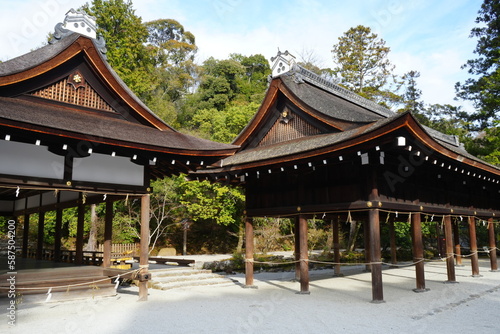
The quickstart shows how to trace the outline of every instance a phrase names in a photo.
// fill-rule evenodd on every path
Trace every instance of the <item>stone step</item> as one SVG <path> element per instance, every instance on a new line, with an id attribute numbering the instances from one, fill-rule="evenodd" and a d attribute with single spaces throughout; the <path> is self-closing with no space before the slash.
<path id="1" fill-rule="evenodd" d="M 152 280 L 148 282 L 148 287 L 161 290 L 167 290 L 177 288 L 181 288 L 197 286 L 218 285 L 231 285 L 235 283 L 231 280 L 221 275 L 215 274 L 210 270 L 184 269 L 169 269 L 165 270 L 152 270 Z"/>

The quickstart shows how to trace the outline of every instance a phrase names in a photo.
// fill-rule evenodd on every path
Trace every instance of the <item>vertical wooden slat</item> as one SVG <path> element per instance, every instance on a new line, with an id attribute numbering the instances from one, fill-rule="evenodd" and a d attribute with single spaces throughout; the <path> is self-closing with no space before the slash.
<path id="1" fill-rule="evenodd" d="M 454 250 L 453 244 L 452 227 L 451 216 L 447 215 L 448 216 L 444 216 L 445 237 L 446 253 L 447 275 L 448 278 L 447 283 L 456 283 L 455 271 L 455 267 L 453 253 L 453 248 Z"/>
<path id="2" fill-rule="evenodd" d="M 471 216 L 469 218 L 469 226 L 470 246 L 470 250 L 472 255 L 471 258 L 471 262 L 472 276 L 474 277 L 478 277 L 480 276 L 479 269 L 478 256 L 477 249 L 477 245 L 476 226 L 475 217 Z"/>
<path id="3" fill-rule="evenodd" d="M 336 263 L 334 266 L 334 276 L 338 277 L 342 277 L 343 275 L 341 272 L 340 259 L 340 255 L 339 228 L 340 230 L 339 221 L 339 217 L 337 216 L 336 215 L 332 221 L 333 238 L 334 258 L 334 262 Z"/>
<path id="4" fill-rule="evenodd" d="M 397 264 L 397 252 L 396 235 L 395 230 L 394 219 L 392 215 L 389 218 L 389 228 L 390 238 L 391 258 L 391 263 L 393 264 Z"/>
<path id="5" fill-rule="evenodd" d="M 491 271 L 497 271 L 498 269 L 497 259 L 496 240 L 494 223 L 492 218 L 488 218 L 488 228 L 489 242 L 489 246 L 490 254 L 489 252 L 490 259 Z"/>
<path id="6" fill-rule="evenodd" d="M 254 239 L 253 222 L 252 218 L 247 217 L 245 221 L 245 281 L 245 288 L 257 288 L 254 284 L 254 262 L 253 264 L 254 256 Z"/>
<path id="7" fill-rule="evenodd" d="M 141 219 L 140 258 L 139 263 L 141 271 L 140 272 L 141 275 L 148 275 L 149 261 L 149 230 L 150 208 L 150 194 L 146 194 L 141 197 Z M 139 301 L 147 301 L 148 297 L 148 280 L 140 280 L 139 285 Z"/>
<path id="8" fill-rule="evenodd" d="M 415 262 L 416 278 L 416 288 L 412 291 L 419 292 L 424 292 L 428 290 L 425 286 L 424 259 L 424 251 L 422 238 L 421 221 L 421 213 L 413 213 L 411 216 L 411 231 L 413 254 L 413 261 Z"/>
<path id="9" fill-rule="evenodd" d="M 296 281 L 300 281 L 300 234 L 299 222 L 299 218 L 297 215 L 294 219 L 294 257 L 295 261 L 297 261 L 295 264 L 295 279 Z"/>
<path id="10" fill-rule="evenodd" d="M 462 260 L 460 242 L 459 223 L 457 220 L 452 226 L 453 228 L 454 251 L 456 256 L 456 263 L 457 267 L 462 265 Z"/>
<path id="11" fill-rule="evenodd" d="M 299 223 L 300 237 L 299 235 L 300 253 L 300 294 L 309 294 L 309 274 L 308 247 L 307 241 L 308 231 L 307 220 L 303 215 L 299 215 L 298 219 Z"/>
<path id="12" fill-rule="evenodd" d="M 382 273 L 381 252 L 380 229 L 379 209 L 371 209 L 368 211 L 369 225 L 370 255 L 372 286 L 372 303 L 380 303 L 384 302 L 383 293 Z M 372 206 L 380 200 L 377 181 L 377 170 L 374 169 L 368 172 L 367 184 L 368 192 L 368 198 Z"/>
<path id="13" fill-rule="evenodd" d="M 112 236 L 113 212 L 113 201 L 107 198 L 106 203 L 105 222 L 104 233 L 103 256 L 103 262 L 102 266 L 106 268 L 111 266 L 111 261 Z"/>
<path id="14" fill-rule="evenodd" d="M 85 206 L 83 202 L 83 197 L 82 193 L 79 194 L 77 214 L 78 215 L 77 220 L 76 242 L 75 249 L 76 247 L 75 254 L 75 261 L 74 259 L 75 264 L 79 265 L 83 264 L 83 246 L 84 228 L 85 210 Z"/>

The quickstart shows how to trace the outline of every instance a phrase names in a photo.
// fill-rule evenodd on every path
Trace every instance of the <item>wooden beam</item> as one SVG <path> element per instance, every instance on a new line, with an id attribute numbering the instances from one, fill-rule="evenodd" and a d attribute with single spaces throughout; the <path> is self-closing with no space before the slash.
<path id="1" fill-rule="evenodd" d="M 412 291 L 419 292 L 424 292 L 429 290 L 425 286 L 424 260 L 424 251 L 422 238 L 421 221 L 421 213 L 412 213 L 411 216 L 411 231 L 413 254 L 413 261 L 415 262 L 416 278 L 416 288 Z"/>
<path id="2" fill-rule="evenodd" d="M 490 259 L 491 271 L 498 271 L 497 257 L 496 240 L 495 230 L 493 220 L 491 217 L 489 220 L 488 218 L 488 226 L 489 244 L 489 248 L 490 254 L 489 252 Z"/>
<path id="3" fill-rule="evenodd" d="M 444 216 L 445 237 L 446 253 L 447 275 L 448 279 L 445 283 L 456 283 L 455 271 L 455 267 L 453 253 L 453 249 L 454 249 L 453 245 L 452 224 L 450 215 Z"/>
<path id="4" fill-rule="evenodd" d="M 78 213 L 77 221 L 77 225 L 75 251 L 75 264 L 79 265 L 83 265 L 83 246 L 84 228 L 85 210 L 85 206 L 83 202 L 83 195 L 81 192 L 79 195 L 77 214 Z"/>
<path id="5" fill-rule="evenodd" d="M 148 288 L 149 270 L 148 272 L 149 264 L 149 231 L 150 209 L 150 194 L 144 194 L 141 199 L 141 222 L 140 255 L 140 277 L 142 277 L 139 281 L 139 301 L 147 301 L 148 297 Z"/>
<path id="6" fill-rule="evenodd" d="M 258 288 L 254 284 L 254 262 L 253 264 L 254 256 L 254 238 L 253 223 L 253 219 L 248 216 L 245 220 L 245 280 L 245 288 Z"/>
<path id="7" fill-rule="evenodd" d="M 112 239 L 113 215 L 113 202 L 111 199 L 107 199 L 106 202 L 105 220 L 104 233 L 103 256 L 103 260 L 102 267 L 109 268 L 111 264 Z"/>
<path id="8" fill-rule="evenodd" d="M 300 267 L 300 294 L 310 294 L 309 287 L 309 276 L 308 245 L 307 240 L 308 234 L 308 230 L 307 219 L 303 215 L 299 215 L 298 217 L 300 236 L 299 234 L 300 256 L 300 263 L 299 261 Z"/>
<path id="9" fill-rule="evenodd" d="M 470 246 L 471 258 L 471 262 L 472 276 L 475 277 L 480 277 L 479 268 L 478 258 L 477 247 L 476 224 L 476 222 L 475 217 L 471 216 L 470 216 L 468 220 L 469 226 Z"/>

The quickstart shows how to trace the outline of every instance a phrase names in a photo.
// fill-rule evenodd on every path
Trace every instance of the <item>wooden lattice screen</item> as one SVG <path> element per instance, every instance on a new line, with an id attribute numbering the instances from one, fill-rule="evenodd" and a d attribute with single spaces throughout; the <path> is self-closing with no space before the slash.
<path id="1" fill-rule="evenodd" d="M 286 117 L 279 117 L 269 131 L 260 142 L 257 146 L 265 146 L 277 143 L 291 140 L 307 136 L 315 135 L 322 133 L 319 129 L 315 127 L 296 114 L 292 114 L 290 110 L 286 107 Z"/>
<path id="2" fill-rule="evenodd" d="M 113 112 L 113 110 L 86 81 L 77 87 L 76 87 L 69 82 L 68 77 L 62 80 L 32 93 L 32 95 L 44 98 L 58 101 L 77 105 L 90 108 Z"/>

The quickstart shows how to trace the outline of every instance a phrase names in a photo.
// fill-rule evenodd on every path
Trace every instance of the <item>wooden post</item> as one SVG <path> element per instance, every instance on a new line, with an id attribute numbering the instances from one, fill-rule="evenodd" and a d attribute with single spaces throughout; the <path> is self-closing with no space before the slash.
<path id="1" fill-rule="evenodd" d="M 139 263 L 140 269 L 140 275 L 143 279 L 139 279 L 139 301 L 147 301 L 148 297 L 148 281 L 147 276 L 149 279 L 149 274 L 148 270 L 149 266 L 149 231 L 150 209 L 150 194 L 146 194 L 141 196 L 141 211 L 140 252 L 140 258 Z"/>
<path id="2" fill-rule="evenodd" d="M 54 239 L 55 237 L 54 244 L 54 261 L 57 262 L 61 261 L 61 247 L 62 225 L 63 211 L 59 206 L 56 210 L 55 234 Z"/>
<path id="3" fill-rule="evenodd" d="M 380 241 L 380 234 L 379 209 L 370 209 L 369 212 L 369 225 L 370 247 L 370 256 L 372 279 L 372 302 L 377 303 L 384 302 L 383 297 L 382 270 L 381 258 Z"/>
<path id="4" fill-rule="evenodd" d="M 393 264 L 397 264 L 397 254 L 396 235 L 395 231 L 394 218 L 390 215 L 389 222 L 390 244 L 391 252 L 391 263 Z"/>
<path id="5" fill-rule="evenodd" d="M 22 258 L 27 258 L 28 256 L 29 236 L 29 224 L 30 214 L 26 213 L 24 216 L 23 231 L 23 237 L 22 254 Z"/>
<path id="6" fill-rule="evenodd" d="M 75 252 L 75 258 L 74 263 L 78 265 L 83 265 L 83 243 L 84 231 L 85 207 L 83 201 L 83 196 L 81 192 L 78 201 L 78 210 L 77 224 Z"/>
<path id="7" fill-rule="evenodd" d="M 295 265 L 295 279 L 296 281 L 300 281 L 300 268 L 301 270 L 300 263 L 300 233 L 299 222 L 299 218 L 297 215 L 294 220 L 294 257 L 296 262 Z"/>
<path id="8" fill-rule="evenodd" d="M 253 219 L 247 217 L 245 221 L 245 288 L 258 288 L 254 284 L 254 262 L 253 264 L 254 256 L 254 238 L 253 223 Z"/>
<path id="9" fill-rule="evenodd" d="M 39 212 L 37 240 L 36 260 L 42 260 L 43 258 L 43 249 L 44 233 L 45 213 L 46 212 Z"/>
<path id="10" fill-rule="evenodd" d="M 308 246 L 307 240 L 308 234 L 308 230 L 307 219 L 303 215 L 299 215 L 298 217 L 300 236 L 299 234 L 300 256 L 300 263 L 299 261 L 300 267 L 300 294 L 310 294 L 309 287 L 309 277 Z"/>
<path id="11" fill-rule="evenodd" d="M 364 237 L 364 242 L 365 262 L 366 263 L 365 268 L 365 272 L 370 272 L 371 270 L 371 265 L 367 263 L 372 263 L 371 262 L 370 237 L 370 231 L 369 222 L 365 221 L 363 221 Z"/>
<path id="12" fill-rule="evenodd" d="M 451 216 L 447 215 L 448 216 L 444 216 L 445 238 L 446 252 L 447 274 L 448 279 L 445 283 L 456 283 L 455 270 L 453 254 L 453 248 L 454 250 L 453 244 L 452 227 Z"/>
<path id="13" fill-rule="evenodd" d="M 112 237 L 113 212 L 113 201 L 109 199 L 106 200 L 105 219 L 104 233 L 103 256 L 103 261 L 102 266 L 108 269 L 111 265 Z"/>
<path id="14" fill-rule="evenodd" d="M 340 258 L 340 253 L 339 232 L 339 219 L 336 215 L 332 221 L 333 238 L 334 258 L 334 262 L 336 263 L 334 266 L 334 276 L 336 277 L 340 277 L 345 276 L 341 273 Z"/>
<path id="15" fill-rule="evenodd" d="M 454 246 L 454 250 L 456 257 L 456 265 L 458 266 L 462 266 L 462 260 L 460 243 L 459 234 L 459 222 L 457 221 L 452 225 L 453 227 L 453 236 Z"/>
<path id="16" fill-rule="evenodd" d="M 369 209 L 368 215 L 369 219 L 370 262 L 371 264 L 372 290 L 372 303 L 384 303 L 383 294 L 382 272 L 381 253 L 380 226 L 379 209 Z M 368 175 L 368 180 L 367 184 L 368 188 L 368 196 L 369 202 L 367 203 L 368 207 L 373 207 L 379 200 L 379 195 L 377 181 L 377 170 L 372 170 Z"/>
<path id="17" fill-rule="evenodd" d="M 476 230 L 475 217 L 471 216 L 469 218 L 469 228 L 470 242 L 471 260 L 472 276 L 475 277 L 480 277 L 479 270 L 478 256 L 477 249 L 477 241 Z"/>
<path id="18" fill-rule="evenodd" d="M 412 291 L 419 292 L 424 292 L 429 290 L 425 288 L 424 258 L 424 253 L 422 237 L 421 222 L 421 213 L 412 213 L 411 216 L 411 232 L 413 252 L 413 261 L 415 262 L 416 278 L 416 288 Z"/>
<path id="19" fill-rule="evenodd" d="M 497 257 L 496 240 L 495 231 L 493 220 L 494 219 L 490 218 L 488 220 L 489 248 L 490 251 L 489 255 L 490 257 L 491 271 L 496 271 L 498 270 Z"/>

